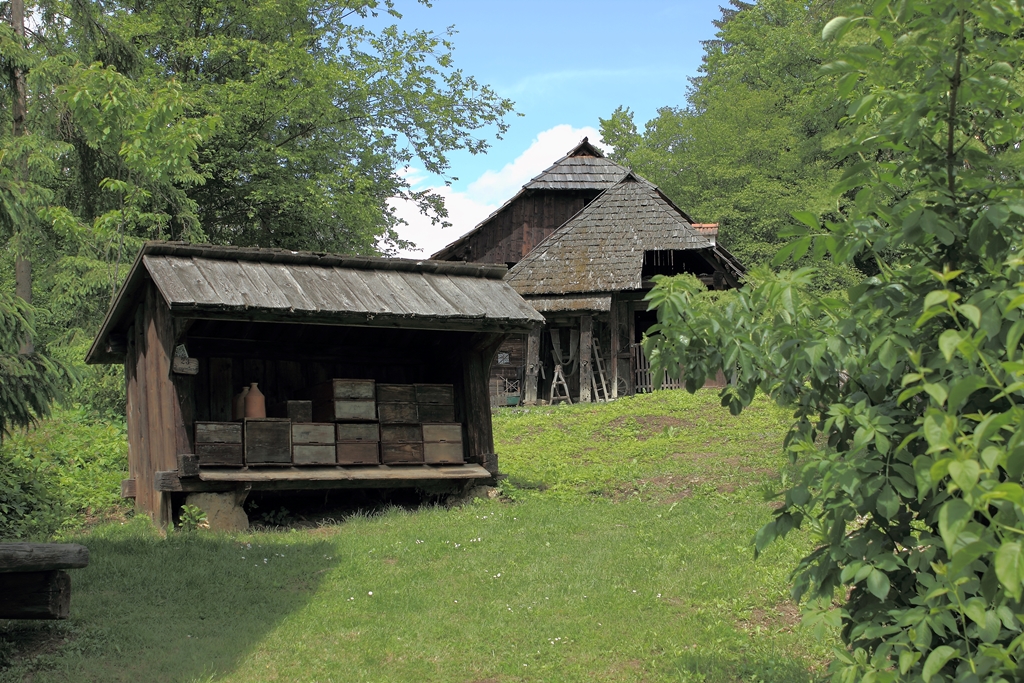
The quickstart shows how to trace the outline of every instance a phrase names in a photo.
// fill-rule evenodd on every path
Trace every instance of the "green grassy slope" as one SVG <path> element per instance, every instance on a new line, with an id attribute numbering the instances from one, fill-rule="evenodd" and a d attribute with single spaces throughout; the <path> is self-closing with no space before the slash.
<path id="1" fill-rule="evenodd" d="M 795 608 L 787 602 L 786 574 L 809 542 L 800 536 L 753 561 L 748 540 L 772 511 L 760 493 L 783 466 L 779 445 L 786 417 L 765 402 L 740 418 L 729 417 L 713 393 L 664 392 L 599 406 L 541 408 L 498 416 L 496 432 L 508 497 L 449 510 L 432 507 L 353 517 L 336 524 L 231 535 L 198 532 L 161 538 L 143 519 L 94 527 L 77 538 L 92 550 L 92 564 L 75 574 L 70 623 L 0 626 L 0 637 L 57 636 L 0 674 L 0 681 L 328 681 L 509 683 L 515 681 L 806 681 L 820 672 L 828 650 L 798 628 Z"/>

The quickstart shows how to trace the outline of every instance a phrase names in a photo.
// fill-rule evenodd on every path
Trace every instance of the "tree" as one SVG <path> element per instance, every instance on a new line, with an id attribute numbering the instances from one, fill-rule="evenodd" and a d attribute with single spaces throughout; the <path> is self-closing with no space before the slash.
<path id="1" fill-rule="evenodd" d="M 0 27 L 0 66 L 8 71 L 24 66 L 28 93 L 25 135 L 15 138 L 8 129 L 0 130 L 0 164 L 19 191 L 11 195 L 25 220 L 0 221 L 0 236 L 12 260 L 16 245 L 36 263 L 36 329 L 42 341 L 80 346 L 100 319 L 142 240 L 155 238 L 369 254 L 389 253 L 401 244 L 389 198 L 408 196 L 439 221 L 446 218 L 440 196 L 411 192 L 402 167 L 416 159 L 432 172 L 446 173 L 452 149 L 484 150 L 488 143 L 477 133 L 493 124 L 500 133 L 512 104 L 455 67 L 450 36 L 402 30 L 384 19 L 401 20 L 390 0 L 287 0 L 157 0 L 93 3 L 76 0 L 42 0 L 28 5 L 32 28 L 23 42 L 7 27 Z M 0 87 L 0 109 L 7 111 L 14 95 L 10 87 Z M 5 268 L 0 283 L 9 287 Z"/>
<path id="2" fill-rule="evenodd" d="M 29 319 L 26 315 L 28 307 L 21 299 L 0 294 L 0 441 L 14 427 L 25 427 L 48 415 L 53 401 L 60 398 L 74 379 L 74 374 L 67 366 L 34 352 L 27 352 L 21 348 L 24 339 L 30 338 L 33 333 Z"/>
<path id="3" fill-rule="evenodd" d="M 794 241 L 779 252 L 779 259 L 800 258 L 809 252 L 841 264 L 874 258 L 879 272 L 848 289 L 848 302 L 807 293 L 808 268 L 752 281 L 720 308 L 698 305 L 702 295 L 693 281 L 662 279 L 650 296 L 660 319 L 646 343 L 656 377 L 664 369 L 685 375 L 692 391 L 719 368 L 737 378 L 722 394 L 723 404 L 738 414 L 759 388 L 796 411 L 785 445 L 798 470 L 773 518 L 754 538 L 757 551 L 796 527 L 809 527 L 818 543 L 794 571 L 794 596 L 807 600 L 811 617 L 839 622 L 847 650 L 836 653 L 833 681 L 1007 681 L 1024 677 L 1021 598 L 1024 594 L 1024 310 L 1024 188 L 1020 147 L 1024 122 L 1024 16 L 1017 0 L 871 1 L 826 24 L 824 36 L 839 41 L 841 55 L 823 68 L 849 103 L 845 152 L 854 160 L 834 190 L 850 199 L 836 219 L 820 222 L 812 212 L 799 212 Z M 828 609 L 837 593 L 848 595 L 837 613 Z"/>
<path id="4" fill-rule="evenodd" d="M 826 214 L 837 208 L 828 190 L 839 176 L 839 161 L 834 156 L 835 132 L 844 108 L 835 91 L 817 86 L 818 70 L 832 50 L 818 39 L 832 3 L 767 0 L 755 4 L 732 0 L 730 8 L 723 8 L 716 39 L 704 43 L 705 53 L 699 76 L 693 80 L 685 108 L 665 107 L 638 134 L 630 111 L 620 108 L 600 123 L 603 139 L 614 147 L 613 157 L 653 181 L 700 222 L 720 222 L 720 240 L 748 266 L 769 262 L 781 243 L 778 232 L 789 224 L 791 212 L 807 208 Z"/>

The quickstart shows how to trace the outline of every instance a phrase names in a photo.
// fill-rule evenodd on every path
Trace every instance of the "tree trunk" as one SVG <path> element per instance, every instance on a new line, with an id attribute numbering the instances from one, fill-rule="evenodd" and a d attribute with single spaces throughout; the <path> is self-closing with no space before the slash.
<path id="1" fill-rule="evenodd" d="M 24 135 L 24 126 L 27 108 L 27 99 L 24 72 L 19 66 L 14 66 L 11 73 L 13 97 L 12 108 L 12 131 L 14 138 Z M 22 239 L 16 241 L 18 252 L 16 256 L 16 296 L 31 304 L 32 294 L 31 262 L 27 254 L 27 241 L 22 235 Z M 23 41 L 25 35 L 24 16 L 24 0 L 11 0 L 11 24 L 16 36 Z M 26 337 L 19 351 L 23 354 L 31 354 L 34 350 L 32 338 Z M 23 163 L 21 165 L 23 174 L 28 172 Z M 23 181 L 28 179 L 23 177 Z"/>

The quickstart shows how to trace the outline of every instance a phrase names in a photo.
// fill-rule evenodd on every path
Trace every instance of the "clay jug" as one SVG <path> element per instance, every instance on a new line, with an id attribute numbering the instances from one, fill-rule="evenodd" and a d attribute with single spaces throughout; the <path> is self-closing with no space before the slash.
<path id="1" fill-rule="evenodd" d="M 233 398 L 232 405 L 232 421 L 238 421 L 243 419 L 245 415 L 245 398 L 249 390 L 249 387 L 243 387 L 241 391 Z"/>
<path id="2" fill-rule="evenodd" d="M 266 418 L 265 397 L 259 389 L 256 382 L 252 382 L 244 399 L 244 414 L 245 418 Z"/>

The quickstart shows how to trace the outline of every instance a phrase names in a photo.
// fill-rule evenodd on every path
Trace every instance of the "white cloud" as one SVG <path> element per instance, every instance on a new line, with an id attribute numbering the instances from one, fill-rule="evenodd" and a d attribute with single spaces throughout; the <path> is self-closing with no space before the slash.
<path id="1" fill-rule="evenodd" d="M 443 197 L 449 213 L 448 221 L 453 225 L 446 229 L 431 225 L 430 219 L 420 214 L 412 203 L 395 200 L 396 212 L 409 223 L 399 228 L 401 238 L 415 242 L 419 249 L 400 252 L 400 257 L 425 258 L 470 231 L 480 222 L 518 192 L 525 183 L 551 165 L 586 137 L 597 146 L 607 149 L 601 142 L 599 131 L 591 127 L 575 128 L 567 124 L 562 124 L 540 133 L 529 147 L 513 161 L 496 171 L 486 170 L 478 179 L 469 184 L 465 193 L 445 186 L 430 188 Z M 421 190 L 425 180 L 420 170 L 409 169 L 409 179 L 415 189 Z"/>

